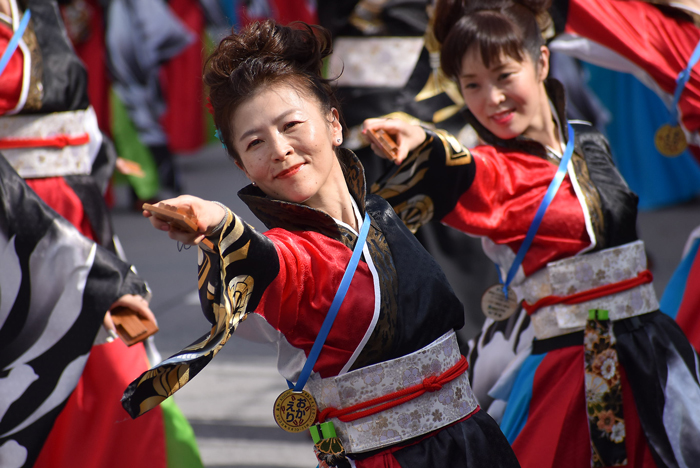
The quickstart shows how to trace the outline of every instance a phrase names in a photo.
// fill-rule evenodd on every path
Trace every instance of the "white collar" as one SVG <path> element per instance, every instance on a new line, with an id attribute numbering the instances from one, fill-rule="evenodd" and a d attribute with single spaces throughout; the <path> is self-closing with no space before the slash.
<path id="1" fill-rule="evenodd" d="M 560 145 L 559 151 L 549 146 L 545 145 L 546 150 L 553 155 L 560 159 L 562 158 L 566 146 L 564 142 L 562 125 L 559 118 L 553 103 L 549 99 L 549 104 L 554 120 L 556 124 L 559 137 Z"/>
<path id="2" fill-rule="evenodd" d="M 690 12 L 700 16 L 700 11 L 696 8 L 680 3 L 676 2 L 669 2 L 669 6 Z"/>
<path id="3" fill-rule="evenodd" d="M 361 228 L 363 223 L 363 219 L 360 213 L 359 207 L 357 205 L 353 197 L 351 195 L 351 201 L 354 215 L 357 223 L 358 231 L 354 230 L 350 225 L 338 219 L 333 218 L 335 222 L 339 225 L 344 227 L 348 229 L 356 235 L 359 235 L 358 232 Z"/>

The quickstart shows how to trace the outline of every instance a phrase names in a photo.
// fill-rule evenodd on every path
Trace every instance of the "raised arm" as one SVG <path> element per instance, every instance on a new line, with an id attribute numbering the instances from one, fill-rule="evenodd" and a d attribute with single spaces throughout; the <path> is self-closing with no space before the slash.
<path id="1" fill-rule="evenodd" d="M 365 129 L 383 129 L 395 138 L 399 151 L 396 161 L 399 166 L 371 187 L 372 192 L 386 199 L 409 229 L 414 233 L 422 225 L 433 219 L 440 220 L 454 208 L 462 194 L 468 190 L 474 180 L 475 172 L 474 161 L 470 152 L 460 144 L 456 138 L 441 130 L 433 131 L 395 119 L 368 119 L 364 125 Z"/>

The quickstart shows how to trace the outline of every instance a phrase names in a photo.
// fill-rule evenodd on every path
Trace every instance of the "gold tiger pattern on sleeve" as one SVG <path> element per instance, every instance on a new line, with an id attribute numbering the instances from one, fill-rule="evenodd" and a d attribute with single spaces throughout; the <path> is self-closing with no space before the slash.
<path id="1" fill-rule="evenodd" d="M 226 343 L 247 314 L 255 305 L 250 302 L 258 302 L 263 291 L 256 291 L 256 277 L 262 280 L 258 284 L 264 290 L 276 275 L 280 265 L 274 268 L 277 255 L 272 242 L 227 209 L 227 219 L 218 239 L 210 238 L 214 243 L 213 250 L 201 245 L 198 254 L 198 286 L 203 312 L 212 325 L 209 332 L 181 351 L 143 374 L 127 388 L 121 403 L 133 419 L 155 407 L 182 387 L 210 361 Z"/>
<path id="2" fill-rule="evenodd" d="M 442 219 L 455 205 L 460 196 L 470 187 L 474 174 L 474 160 L 469 150 L 463 147 L 455 137 L 443 130 L 426 130 L 426 140 L 409 154 L 398 168 L 392 168 L 389 174 L 371 187 L 371 192 L 385 199 L 391 204 L 394 210 L 411 232 L 415 233 L 420 227 L 434 219 Z"/>

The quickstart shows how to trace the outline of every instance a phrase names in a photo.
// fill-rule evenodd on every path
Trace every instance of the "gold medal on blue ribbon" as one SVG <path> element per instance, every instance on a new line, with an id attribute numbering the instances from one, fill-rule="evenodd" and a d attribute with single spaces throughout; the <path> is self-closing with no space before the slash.
<path id="1" fill-rule="evenodd" d="M 482 296 L 481 304 L 483 313 L 488 317 L 496 321 L 502 321 L 508 319 L 518 310 L 519 301 L 516 294 L 510 285 L 515 277 L 536 234 L 547 210 L 558 190 L 567 172 L 567 168 L 573 154 L 575 145 L 575 134 L 572 125 L 567 123 L 567 130 L 568 140 L 555 174 L 547 189 L 545 195 L 541 201 L 524 239 L 508 271 L 504 282 L 499 271 L 499 279 L 504 283 L 494 285 L 488 288 Z"/>
<path id="2" fill-rule="evenodd" d="M 673 125 L 665 124 L 657 130 L 655 137 L 655 145 L 658 151 L 663 155 L 667 157 L 677 157 L 687 149 L 687 141 L 683 131 L 679 125 Z"/>
<path id="3" fill-rule="evenodd" d="M 496 284 L 488 288 L 484 293 L 481 300 L 481 304 L 482 310 L 485 316 L 496 321 L 502 321 L 507 319 L 513 315 L 518 309 L 519 303 L 517 296 L 512 288 L 507 288 L 508 293 L 507 298 L 504 292 L 502 284 Z"/>
<path id="4" fill-rule="evenodd" d="M 676 79 L 676 87 L 673 94 L 673 100 L 669 108 L 671 115 L 670 123 L 660 127 L 655 134 L 655 145 L 658 151 L 663 155 L 669 157 L 674 157 L 678 156 L 686 150 L 688 143 L 685 135 L 679 124 L 681 120 L 679 113 L 679 105 L 683 91 L 690 78 L 693 67 L 700 61 L 700 40 L 689 58 L 685 68 L 680 71 Z"/>
<path id="5" fill-rule="evenodd" d="M 317 405 L 312 395 L 308 392 L 304 390 L 296 391 L 292 389 L 288 389 L 278 396 L 274 404 L 273 412 L 274 418 L 279 427 L 288 432 L 295 433 L 301 432 L 310 428 L 315 422 L 317 414 Z"/>

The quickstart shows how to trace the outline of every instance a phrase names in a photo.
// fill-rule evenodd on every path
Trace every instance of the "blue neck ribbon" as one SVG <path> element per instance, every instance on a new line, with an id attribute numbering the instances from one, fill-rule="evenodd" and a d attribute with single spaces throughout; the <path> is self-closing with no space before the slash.
<path id="1" fill-rule="evenodd" d="M 287 381 L 289 388 L 293 388 L 295 392 L 302 391 L 304 387 L 320 354 L 320 353 L 336 317 L 340 307 L 343 302 L 359 262 L 369 229 L 371 223 L 368 213 L 365 213 L 363 224 L 360 230 L 355 247 L 348 265 L 342 278 L 341 282 L 324 321 L 300 374 L 296 384 Z"/>
<path id="2" fill-rule="evenodd" d="M 539 228 L 545 213 L 551 203 L 559 188 L 567 171 L 568 164 L 573 154 L 574 146 L 574 131 L 570 124 L 567 124 L 568 128 L 568 141 L 564 152 L 555 175 L 549 186 L 545 195 L 539 206 L 534 218 L 528 230 L 525 238 L 518 251 L 514 260 L 509 269 L 505 283 L 500 277 L 500 268 L 499 271 L 499 278 L 503 284 L 503 291 L 506 298 L 508 298 L 508 288 L 515 276 Z"/>
<path id="3" fill-rule="evenodd" d="M 31 17 L 31 11 L 27 10 L 23 16 L 17 29 L 13 34 L 7 47 L 0 58 L 0 76 L 3 73 L 11 58 L 18 46 L 21 38 L 28 25 L 29 20 Z"/>
<path id="4" fill-rule="evenodd" d="M 698 42 L 691 56 L 685 69 L 680 72 L 676 80 L 676 87 L 674 93 L 673 102 L 670 110 L 671 114 L 671 125 L 674 126 L 678 125 L 679 120 L 678 107 L 681 95 L 691 75 L 691 71 L 700 59 L 700 42 Z"/>

